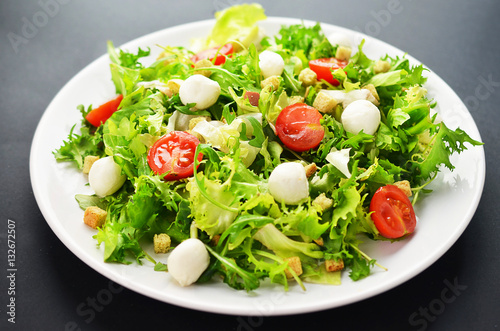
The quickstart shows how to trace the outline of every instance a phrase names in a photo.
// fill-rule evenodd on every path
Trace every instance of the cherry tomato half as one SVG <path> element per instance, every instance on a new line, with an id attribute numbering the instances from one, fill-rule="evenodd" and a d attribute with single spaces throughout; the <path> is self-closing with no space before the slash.
<path id="1" fill-rule="evenodd" d="M 148 163 L 152 170 L 157 174 L 166 174 L 164 177 L 165 180 L 176 180 L 188 177 L 193 175 L 194 167 L 194 159 L 196 147 L 200 142 L 195 136 L 189 133 L 181 131 L 173 131 L 158 139 L 148 152 Z M 203 157 L 200 153 L 197 160 L 200 161 Z"/>
<path id="2" fill-rule="evenodd" d="M 199 61 L 204 59 L 208 59 L 216 65 L 220 65 L 226 62 L 226 57 L 234 52 L 233 43 L 227 43 L 221 47 L 219 46 L 207 49 L 202 51 L 191 57 L 192 62 L 195 63 Z M 215 62 L 214 60 L 215 57 Z"/>
<path id="3" fill-rule="evenodd" d="M 337 86 L 341 84 L 337 79 L 333 78 L 332 72 L 340 68 L 344 68 L 348 63 L 347 61 L 339 60 L 335 58 L 320 58 L 322 59 L 317 59 L 309 61 L 309 65 L 310 69 L 316 73 L 318 81 L 319 80 L 323 79 L 332 85 Z"/>
<path id="4" fill-rule="evenodd" d="M 324 136 L 324 129 L 320 123 L 322 116 L 319 111 L 312 107 L 303 103 L 297 103 L 285 107 L 280 113 L 276 121 L 276 131 L 278 136 L 285 146 L 294 151 L 301 152 L 317 147 L 320 143 Z"/>
<path id="5" fill-rule="evenodd" d="M 123 95 L 119 95 L 118 97 L 112 100 L 107 102 L 96 108 L 90 111 L 85 117 L 93 126 L 97 127 L 106 122 L 107 119 L 112 116 L 113 113 L 116 112 L 123 98 Z"/>
<path id="6" fill-rule="evenodd" d="M 416 216 L 412 205 L 410 201 L 403 191 L 394 185 L 387 185 L 378 189 L 375 193 L 370 204 L 371 217 L 377 229 L 383 237 L 392 239 L 399 238 L 414 231 L 416 224 Z"/>

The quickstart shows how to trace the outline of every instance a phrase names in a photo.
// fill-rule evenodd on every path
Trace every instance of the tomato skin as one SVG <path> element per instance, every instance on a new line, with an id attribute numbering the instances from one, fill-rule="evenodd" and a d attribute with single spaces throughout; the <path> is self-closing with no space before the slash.
<path id="1" fill-rule="evenodd" d="M 340 68 L 344 68 L 348 63 L 347 61 L 339 60 L 335 58 L 320 58 L 322 59 L 317 59 L 309 61 L 309 65 L 310 69 L 316 73 L 318 81 L 323 79 L 334 86 L 339 86 L 340 82 L 337 79 L 333 78 L 332 72 Z"/>
<path id="2" fill-rule="evenodd" d="M 160 175 L 165 174 L 164 179 L 170 181 L 185 178 L 193 175 L 194 169 L 194 158 L 196 148 L 200 142 L 194 135 L 183 131 L 173 131 L 161 137 L 161 138 L 154 143 L 148 153 L 148 163 L 153 172 Z M 198 161 L 202 160 L 203 156 L 200 152 L 198 156 Z"/>
<path id="3" fill-rule="evenodd" d="M 319 111 L 312 107 L 303 103 L 297 103 L 285 107 L 280 113 L 276 121 L 276 131 L 278 136 L 285 146 L 294 151 L 301 152 L 309 150 L 318 146 L 323 138 L 324 136 L 324 129 L 320 123 L 322 116 Z"/>
<path id="4" fill-rule="evenodd" d="M 85 117 L 93 126 L 97 127 L 106 122 L 107 119 L 112 116 L 113 113 L 116 112 L 124 96 L 120 94 L 119 96 L 114 99 L 109 101 L 94 109 L 89 112 Z"/>
<path id="5" fill-rule="evenodd" d="M 232 43 L 227 43 L 221 47 L 219 46 L 213 47 L 202 51 L 191 57 L 191 61 L 194 63 L 204 59 L 208 59 L 214 63 L 215 65 L 219 65 L 224 64 L 226 60 L 226 56 L 233 54 L 234 50 Z"/>
<path id="6" fill-rule="evenodd" d="M 370 204 L 371 217 L 376 227 L 382 236 L 386 238 L 393 239 L 400 238 L 405 235 L 412 233 L 415 229 L 416 225 L 416 216 L 412 205 L 410 201 L 403 191 L 394 185 L 387 185 L 379 188 L 375 193 Z"/>

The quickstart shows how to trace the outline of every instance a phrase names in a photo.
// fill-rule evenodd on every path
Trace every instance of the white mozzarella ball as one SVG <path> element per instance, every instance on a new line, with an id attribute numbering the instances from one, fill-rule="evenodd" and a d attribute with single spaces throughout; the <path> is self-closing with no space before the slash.
<path id="1" fill-rule="evenodd" d="M 284 69 L 284 61 L 282 57 L 277 53 L 267 50 L 266 50 L 259 54 L 259 66 L 264 77 L 267 78 L 273 76 L 280 76 Z"/>
<path id="2" fill-rule="evenodd" d="M 356 134 L 363 130 L 364 133 L 372 135 L 376 132 L 379 126 L 381 119 L 380 111 L 374 104 L 366 100 L 356 100 L 349 104 L 344 110 L 341 116 L 341 121 L 346 131 L 351 133 Z"/>
<path id="3" fill-rule="evenodd" d="M 98 160 L 93 164 L 89 172 L 88 179 L 89 177 L 89 183 L 91 187 L 98 196 L 103 197 L 115 193 L 124 183 L 126 179 L 126 176 L 121 174 L 121 169 L 119 165 L 115 163 L 112 156 L 108 156 Z"/>
<path id="4" fill-rule="evenodd" d="M 287 162 L 279 165 L 273 170 L 269 178 L 268 185 L 269 183 L 269 190 L 272 196 L 279 202 L 283 202 L 287 204 L 297 204 L 309 196 L 309 185 L 304 166 L 299 163 L 291 162 Z"/>
<path id="5" fill-rule="evenodd" d="M 332 97 L 336 100 L 337 104 L 342 103 L 342 106 L 345 108 L 351 103 L 357 100 L 367 100 L 371 102 L 375 105 L 377 105 L 380 103 L 378 101 L 369 90 L 365 89 L 353 90 L 346 92 L 342 90 L 330 90 L 322 89 L 321 92 L 325 93 Z"/>
<path id="6" fill-rule="evenodd" d="M 195 238 L 191 238 L 184 241 L 175 248 L 170 254 L 167 261 L 168 267 L 168 271 L 175 280 L 182 286 L 188 286 L 197 281 L 200 276 L 208 267 L 210 260 L 209 254 L 203 242 Z"/>
<path id="7" fill-rule="evenodd" d="M 336 45 L 352 48 L 352 44 L 351 40 L 348 35 L 342 32 L 333 32 L 327 36 L 327 38 L 330 43 L 331 44 L 335 46 Z"/>
<path id="8" fill-rule="evenodd" d="M 218 83 L 202 75 L 197 74 L 191 76 L 185 80 L 182 84 L 179 89 L 179 95 L 181 100 L 184 105 L 191 103 L 195 103 L 196 104 L 194 108 L 199 110 L 208 108 L 214 104 L 217 100 L 220 94 L 221 89 Z"/>

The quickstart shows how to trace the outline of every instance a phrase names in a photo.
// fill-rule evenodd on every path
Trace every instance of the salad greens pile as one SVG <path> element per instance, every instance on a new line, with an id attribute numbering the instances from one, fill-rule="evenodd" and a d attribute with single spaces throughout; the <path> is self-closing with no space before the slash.
<path id="1" fill-rule="evenodd" d="M 134 53 L 108 46 L 111 75 L 117 93 L 124 96 L 119 108 L 102 126 L 94 127 L 84 118 L 93 108 L 79 105 L 83 119 L 77 130 L 76 124 L 61 147 L 53 152 L 58 161 L 70 161 L 82 169 L 85 156 L 112 156 L 128 179 L 115 194 L 101 198 L 95 195 L 76 195 L 80 207 L 97 206 L 107 211 L 106 221 L 94 237 L 99 245 L 104 245 L 105 262 L 132 263 L 135 259 L 139 264 L 145 259 L 155 263 L 155 271 L 168 269 L 142 248 L 157 234 L 165 233 L 171 236 L 173 247 L 193 235 L 205 243 L 211 257 L 210 265 L 197 282 L 204 283 L 218 276 L 233 289 L 255 290 L 264 278 L 288 287 L 286 258 L 299 256 L 303 271 L 302 276 L 292 275 L 297 282 L 340 284 L 340 272 L 326 272 L 324 260 L 342 261 L 352 280 L 359 280 L 369 275 L 375 261 L 358 248 L 363 239 L 384 240 L 370 218 L 369 206 L 371 197 L 379 187 L 403 180 L 409 181 L 413 191 L 413 204 L 442 166 L 453 169 L 449 155 L 466 149 L 465 144 L 480 145 L 460 129 L 451 130 L 431 112 L 436 103 L 427 97 L 423 85 L 426 81 L 423 65 L 413 66 L 407 58 L 386 56 L 373 61 L 364 53 L 362 41 L 346 67 L 332 72 L 341 85 L 334 86 L 321 82 L 306 88 L 297 77 L 312 59 L 335 57 L 338 45 L 332 45 L 325 36 L 319 23 L 313 26 L 299 25 L 283 26 L 274 38 L 256 38 L 261 32 L 255 22 L 266 18 L 259 5 L 241 5 L 218 14 L 214 29 L 208 38 L 198 41 L 198 46 L 209 47 L 233 41 L 238 50 L 221 65 L 204 68 L 211 71 L 210 79 L 220 84 L 221 93 L 216 103 L 208 109 L 193 111 L 191 105 L 183 105 L 178 94 L 165 95 L 155 82 L 165 83 L 174 79 L 184 80 L 197 72 L 190 60 L 194 53 L 185 47 L 165 46 L 159 58 L 147 67 L 140 62 L 151 51 L 140 49 Z M 317 148 L 299 154 L 285 147 L 275 133 L 274 124 L 280 111 L 299 97 L 312 106 L 319 91 L 326 88 L 347 91 L 358 90 L 372 83 L 380 99 L 381 123 L 375 135 L 347 133 L 341 123 L 342 105 L 338 105 L 332 113 L 323 115 L 321 122 L 326 134 Z M 183 180 L 165 181 L 148 166 L 148 149 L 162 136 L 175 128 L 176 120 L 204 116 L 221 123 L 218 134 L 197 146 L 196 154 L 204 155 L 193 176 Z M 310 197 L 299 205 L 285 205 L 275 200 L 268 190 L 268 177 L 275 167 L 287 161 L 298 161 L 305 165 L 315 163 L 318 169 L 309 179 Z M 285 66 L 277 89 L 261 87 L 262 78 L 258 54 L 267 49 L 278 53 L 284 60 Z M 347 165 L 350 173 L 348 177 L 327 159 L 330 151 L 350 149 Z M 332 205 L 324 209 L 312 202 L 320 195 L 332 200 Z M 379 59 L 391 64 L 387 72 L 375 74 L 374 68 Z M 246 92 L 259 92 L 258 105 L 253 105 L 244 96 Z M 251 114 L 262 114 L 262 122 L 254 118 Z"/>

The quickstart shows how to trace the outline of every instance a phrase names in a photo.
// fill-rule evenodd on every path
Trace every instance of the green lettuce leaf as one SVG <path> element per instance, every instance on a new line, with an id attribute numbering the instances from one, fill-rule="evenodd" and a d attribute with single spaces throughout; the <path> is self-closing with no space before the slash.
<path id="1" fill-rule="evenodd" d="M 222 11 L 220 11 L 215 13 L 216 22 L 210 34 L 207 38 L 205 44 L 205 48 L 212 46 L 220 46 L 230 41 L 238 41 L 246 47 L 250 45 L 252 41 L 256 39 L 259 33 L 259 29 L 256 23 L 267 18 L 261 5 L 257 4 L 243 4 L 232 6 Z"/>
<path id="2" fill-rule="evenodd" d="M 283 258 L 286 258 L 294 256 L 298 256 L 305 261 L 310 261 L 310 258 L 317 259 L 323 258 L 323 253 L 318 245 L 314 243 L 299 242 L 291 239 L 284 234 L 273 224 L 267 224 L 256 232 L 253 238 L 261 242 L 264 246 L 273 251 L 279 256 Z"/>

